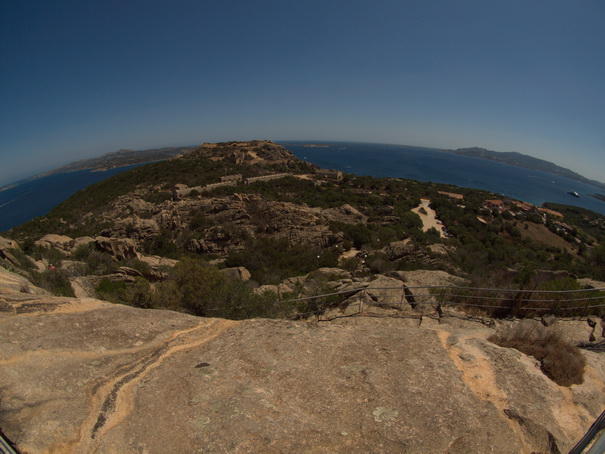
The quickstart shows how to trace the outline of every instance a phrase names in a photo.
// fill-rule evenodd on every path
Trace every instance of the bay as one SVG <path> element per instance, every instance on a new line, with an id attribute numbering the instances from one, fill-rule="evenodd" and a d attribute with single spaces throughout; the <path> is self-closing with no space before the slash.
<path id="1" fill-rule="evenodd" d="M 0 233 L 35 218 L 46 214 L 53 208 L 80 190 L 92 184 L 141 165 L 137 164 L 101 171 L 95 171 L 87 170 L 50 175 L 34 179 L 4 190 L 0 192 Z"/>
<path id="2" fill-rule="evenodd" d="M 484 190 L 539 206 L 546 202 L 551 202 L 581 207 L 605 215 L 605 202 L 590 196 L 590 194 L 604 194 L 603 190 L 595 186 L 544 172 L 477 158 L 459 155 L 435 149 L 371 143 L 323 142 L 281 142 L 299 158 L 327 169 L 334 169 L 358 175 L 412 179 L 418 181 L 451 184 L 457 186 Z M 576 191 L 580 194 L 579 198 L 568 195 L 568 191 Z"/>

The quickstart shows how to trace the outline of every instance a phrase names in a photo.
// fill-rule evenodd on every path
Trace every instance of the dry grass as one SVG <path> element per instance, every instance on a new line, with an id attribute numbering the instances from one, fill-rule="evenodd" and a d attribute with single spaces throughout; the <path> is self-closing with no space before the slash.
<path id="1" fill-rule="evenodd" d="M 517 227 L 523 238 L 528 238 L 548 246 L 557 247 L 566 250 L 572 254 L 577 254 L 577 247 L 575 247 L 570 243 L 566 241 L 561 237 L 550 231 L 546 226 L 532 223 L 518 224 Z"/>
<path id="2" fill-rule="evenodd" d="M 559 385 L 566 386 L 583 383 L 583 378 L 586 362 L 580 350 L 563 339 L 561 333 L 551 328 L 546 328 L 538 323 L 530 323 L 523 322 L 510 326 L 489 338 L 490 341 L 503 347 L 513 348 L 534 357 L 540 362 L 542 372 Z"/>

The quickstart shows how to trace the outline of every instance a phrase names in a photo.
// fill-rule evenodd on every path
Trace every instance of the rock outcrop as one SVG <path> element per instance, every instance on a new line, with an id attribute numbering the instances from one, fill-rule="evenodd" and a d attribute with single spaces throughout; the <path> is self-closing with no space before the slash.
<path id="1" fill-rule="evenodd" d="M 64 253 L 70 253 L 74 243 L 74 239 L 68 236 L 64 235 L 51 234 L 47 234 L 39 240 L 35 242 L 35 245 L 42 248 L 48 249 L 52 248 Z"/>
<path id="2" fill-rule="evenodd" d="M 534 359 L 515 350 L 499 347 L 485 340 L 495 330 L 472 324 L 462 328 L 432 320 L 421 325 L 406 319 L 356 317 L 320 323 L 262 320 L 233 321 L 200 318 L 169 311 L 137 309 L 86 298 L 61 298 L 25 293 L 6 283 L 17 280 L 11 272 L 0 271 L 0 384 L 0 427 L 22 452 L 98 453 L 231 452 L 359 452 L 456 453 L 567 452 L 584 433 L 605 406 L 605 361 L 602 354 L 584 351 L 588 364 L 584 384 L 562 388 L 543 375 Z"/>
<path id="3" fill-rule="evenodd" d="M 109 253 L 115 260 L 120 261 L 138 257 L 137 246 L 136 242 L 129 238 L 117 238 L 97 237 L 95 240 L 96 247 L 103 252 Z"/>
<path id="4" fill-rule="evenodd" d="M 19 245 L 14 241 L 6 238 L 0 237 L 0 259 L 3 259 L 9 262 L 10 264 L 15 265 L 17 264 L 17 260 L 14 256 L 13 251 L 20 250 Z"/>

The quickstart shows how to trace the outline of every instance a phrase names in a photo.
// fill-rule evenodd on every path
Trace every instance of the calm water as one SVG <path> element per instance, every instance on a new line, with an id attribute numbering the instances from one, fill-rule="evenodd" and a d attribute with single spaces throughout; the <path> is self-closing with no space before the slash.
<path id="1" fill-rule="evenodd" d="M 137 166 L 133 165 L 100 172 L 82 171 L 52 175 L 34 180 L 0 192 L 0 232 L 4 231 L 39 216 L 47 214 L 52 208 L 87 186 Z"/>
<path id="2" fill-rule="evenodd" d="M 311 148 L 303 146 L 304 142 L 282 143 L 298 157 L 324 168 L 341 170 L 349 173 L 379 177 L 389 177 L 406 178 L 426 182 L 430 181 L 486 190 L 538 205 L 546 201 L 579 206 L 605 215 L 605 203 L 588 195 L 605 192 L 596 187 L 546 173 L 475 158 L 456 155 L 437 150 L 390 145 L 350 143 L 330 143 L 326 148 Z M 86 186 L 135 167 L 129 166 L 101 172 L 82 171 L 48 176 L 0 192 L 0 233 L 38 216 L 45 215 L 55 206 Z M 573 189 L 582 196 L 576 199 L 566 193 Z"/>
<path id="3" fill-rule="evenodd" d="M 376 177 L 391 177 L 412 179 L 417 181 L 443 183 L 485 190 L 538 205 L 548 201 L 562 204 L 579 206 L 605 215 L 605 203 L 588 194 L 605 194 L 605 192 L 597 187 L 547 173 L 476 158 L 468 157 L 431 149 L 397 146 L 396 145 L 331 143 L 325 148 L 313 148 L 303 146 L 304 142 L 288 142 L 285 146 L 300 158 L 324 168 L 335 169 L 359 175 L 368 175 Z M 580 194 L 580 198 L 575 198 L 566 193 L 573 190 Z"/>

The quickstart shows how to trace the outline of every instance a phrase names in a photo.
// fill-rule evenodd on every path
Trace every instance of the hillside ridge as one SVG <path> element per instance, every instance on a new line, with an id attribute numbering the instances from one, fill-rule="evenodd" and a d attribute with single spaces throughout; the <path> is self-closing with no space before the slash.
<path id="1" fill-rule="evenodd" d="M 605 190 L 605 183 L 595 180 L 589 179 L 569 169 L 565 168 L 546 160 L 515 152 L 501 152 L 489 150 L 478 147 L 471 147 L 469 148 L 450 149 L 444 150 L 451 153 L 499 162 L 519 167 L 542 171 L 592 185 Z"/>

